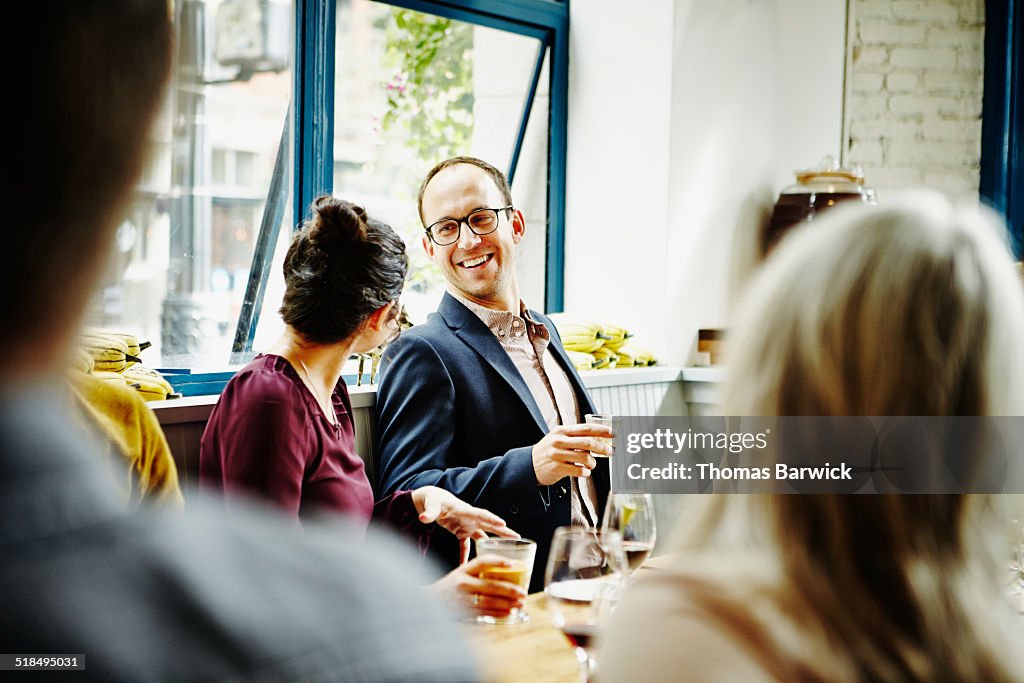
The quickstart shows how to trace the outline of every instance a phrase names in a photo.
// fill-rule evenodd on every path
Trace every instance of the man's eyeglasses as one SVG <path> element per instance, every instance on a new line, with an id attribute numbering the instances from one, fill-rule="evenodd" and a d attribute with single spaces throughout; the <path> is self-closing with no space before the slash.
<path id="1" fill-rule="evenodd" d="M 475 235 L 485 235 L 493 232 L 498 228 L 500 211 L 512 210 L 513 206 L 509 205 L 501 208 L 484 208 L 476 209 L 463 219 L 446 218 L 438 221 L 426 228 L 427 233 L 432 241 L 439 246 L 451 245 L 459 240 L 462 222 L 466 224 Z"/>

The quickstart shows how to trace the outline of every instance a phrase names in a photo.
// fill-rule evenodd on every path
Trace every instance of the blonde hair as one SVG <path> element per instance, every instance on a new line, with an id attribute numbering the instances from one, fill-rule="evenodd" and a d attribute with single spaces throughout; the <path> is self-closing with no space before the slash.
<path id="1" fill-rule="evenodd" d="M 997 219 L 982 207 L 954 207 L 937 195 L 924 195 L 899 205 L 841 208 L 786 239 L 750 287 L 740 307 L 730 343 L 729 376 L 724 392 L 724 408 L 728 415 L 1024 415 L 1024 299 Z M 772 590 L 776 610 L 806 635 L 806 647 L 780 670 L 798 671 L 802 680 L 1024 680 L 1024 658 L 1010 634 L 1021 626 L 1001 599 L 997 562 L 991 557 L 992 501 L 987 496 L 921 495 L 725 495 L 705 497 L 682 541 L 689 550 L 732 549 L 744 545 L 765 555 L 784 577 Z M 723 628 L 750 644 L 751 618 L 740 609 L 718 619 Z"/>
<path id="2" fill-rule="evenodd" d="M 731 381 L 726 386 L 724 400 L 731 415 L 1024 415 L 1024 295 L 1014 277 L 1007 245 L 999 238 L 1002 228 L 995 216 L 982 207 L 954 207 L 941 197 L 928 194 L 894 207 L 841 207 L 787 240 L 753 283 L 737 314 L 729 361 Z"/>

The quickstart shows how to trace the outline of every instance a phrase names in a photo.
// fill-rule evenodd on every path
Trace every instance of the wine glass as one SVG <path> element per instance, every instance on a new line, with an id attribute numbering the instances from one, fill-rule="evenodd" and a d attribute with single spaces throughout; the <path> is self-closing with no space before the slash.
<path id="1" fill-rule="evenodd" d="M 1011 557 L 1009 566 L 1010 574 L 1008 591 L 1011 596 L 1017 596 L 1024 595 L 1024 519 L 1012 519 L 1009 526 L 1011 553 Z"/>
<path id="2" fill-rule="evenodd" d="M 647 559 L 653 550 L 656 539 L 656 529 L 653 499 L 650 493 L 610 493 L 608 498 L 602 523 L 602 530 L 615 530 L 620 533 L 624 552 L 631 572 L 641 566 Z"/>
<path id="3" fill-rule="evenodd" d="M 554 534 L 545 574 L 545 591 L 547 607 L 555 626 L 561 630 L 573 646 L 580 668 L 581 680 L 586 681 L 597 670 L 592 650 L 594 635 L 617 601 L 627 565 L 622 549 L 620 536 L 616 530 L 604 531 L 579 527 L 559 527 Z"/>

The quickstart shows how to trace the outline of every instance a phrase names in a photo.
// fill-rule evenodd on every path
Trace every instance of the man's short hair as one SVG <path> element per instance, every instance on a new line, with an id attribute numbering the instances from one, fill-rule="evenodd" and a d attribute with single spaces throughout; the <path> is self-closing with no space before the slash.
<path id="1" fill-rule="evenodd" d="M 417 207 L 421 222 L 425 222 L 422 210 L 422 203 L 425 190 L 430 181 L 441 171 L 449 167 L 461 164 L 467 164 L 477 166 L 489 174 L 497 187 L 502 194 L 505 205 L 512 205 L 513 203 L 509 184 L 504 174 L 491 164 L 478 158 L 469 156 L 457 156 L 445 160 L 437 164 L 427 173 L 419 189 L 417 201 Z"/>
<path id="2" fill-rule="evenodd" d="M 23 339 L 50 329 L 56 320 L 77 318 L 110 246 L 120 213 L 140 172 L 147 137 L 167 81 L 171 59 L 172 27 L 168 0 L 107 0 L 103 2 L 59 1 L 25 4 L 23 25 L 44 27 L 46 39 L 30 58 L 9 69 L 10 91 L 18 93 L 20 105 L 10 110 L 14 117 L 11 129 L 17 132 L 4 148 L 4 165 L 11 170 L 11 201 L 4 207 L 10 229 L 0 262 L 0 290 L 10 294 L 0 315 L 0 328 Z"/>

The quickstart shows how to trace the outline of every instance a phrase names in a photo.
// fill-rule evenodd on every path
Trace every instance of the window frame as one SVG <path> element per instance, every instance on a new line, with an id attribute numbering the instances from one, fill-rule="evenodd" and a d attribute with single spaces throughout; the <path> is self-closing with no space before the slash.
<path id="1" fill-rule="evenodd" d="M 985 61 L 979 194 L 1004 216 L 1013 248 L 1018 259 L 1024 259 L 1024 70 L 1016 68 L 1024 59 L 1024 9 L 1020 0 L 985 0 L 986 20 L 984 54 Z"/>
<path id="2" fill-rule="evenodd" d="M 507 174 L 513 183 L 545 57 L 550 54 L 549 91 L 547 214 L 545 277 L 545 311 L 562 311 L 564 300 L 565 189 L 566 181 L 568 78 L 568 3 L 556 0 L 374 0 L 385 4 L 536 38 L 540 43 L 532 79 L 526 96 Z M 293 222 L 297 229 L 307 214 L 307 208 L 318 195 L 333 192 L 336 0 L 296 0 L 295 11 L 294 93 L 291 113 L 295 152 L 292 173 Z M 238 362 L 251 352 L 272 262 L 280 216 L 276 223 L 265 214 L 255 250 L 244 302 L 238 318 L 231 361 Z M 274 181 L 268 196 L 267 207 L 283 205 L 278 177 L 283 174 L 286 156 L 279 152 Z M 281 151 L 288 148 L 287 135 L 282 135 Z"/>

